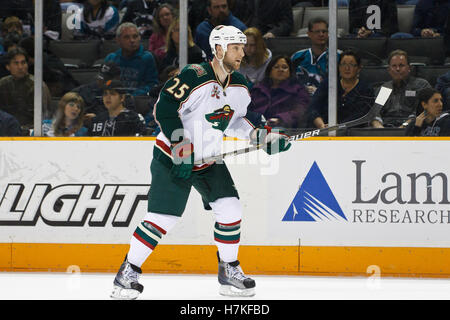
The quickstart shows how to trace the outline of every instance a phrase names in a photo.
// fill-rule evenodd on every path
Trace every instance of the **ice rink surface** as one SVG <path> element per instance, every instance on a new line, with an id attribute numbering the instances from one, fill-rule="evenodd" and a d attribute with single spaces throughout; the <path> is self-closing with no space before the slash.
<path id="1" fill-rule="evenodd" d="M 255 275 L 256 285 L 256 296 L 243 300 L 446 300 L 450 299 L 450 279 L 363 277 L 330 277 L 290 276 L 271 276 Z M 108 300 L 115 274 L 69 273 L 0 272 L 0 300 Z M 215 275 L 143 274 L 140 279 L 145 288 L 138 300 L 225 300 L 230 299 L 218 294 L 218 283 Z"/>
<path id="2" fill-rule="evenodd" d="M 21 315 L 29 313 L 31 318 L 41 314 L 45 319 L 67 317 L 78 319 L 104 318 L 112 314 L 116 318 L 130 319 L 132 315 L 147 315 L 151 320 L 156 311 L 156 319 L 163 315 L 166 320 L 200 319 L 241 319 L 276 320 L 309 317 L 314 313 L 318 319 L 341 317 L 345 314 L 345 319 L 378 318 L 397 318 L 417 317 L 418 312 L 442 312 L 447 305 L 429 307 L 423 303 L 446 303 L 450 298 L 450 280 L 437 279 L 338 277 L 282 276 L 252 276 L 256 281 L 256 296 L 249 298 L 237 298 L 225 297 L 218 294 L 218 283 L 215 275 L 143 274 L 140 282 L 146 287 L 137 301 L 117 301 L 109 298 L 115 274 L 71 273 L 40 273 L 0 272 L 0 306 Z"/>

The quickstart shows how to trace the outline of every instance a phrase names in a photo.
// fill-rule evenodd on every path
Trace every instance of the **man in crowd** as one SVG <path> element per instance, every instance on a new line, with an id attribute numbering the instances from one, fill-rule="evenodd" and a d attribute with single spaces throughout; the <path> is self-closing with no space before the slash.
<path id="1" fill-rule="evenodd" d="M 296 74 L 299 79 L 306 87 L 310 95 L 313 95 L 322 80 L 328 76 L 328 22 L 322 18 L 315 18 L 308 22 L 308 36 L 311 40 L 311 48 L 308 48 L 298 51 L 292 55 L 291 59 L 296 69 Z M 341 51 L 338 49 L 338 61 L 340 56 Z"/>
<path id="2" fill-rule="evenodd" d="M 194 42 L 204 51 L 210 61 L 213 57 L 211 49 L 209 45 L 209 36 L 214 27 L 221 25 L 230 25 L 235 27 L 243 31 L 247 28 L 245 24 L 233 15 L 230 11 L 228 5 L 227 0 L 209 0 L 208 3 L 207 10 L 209 14 L 209 18 L 198 25 L 196 29 L 195 34 Z"/>
<path id="3" fill-rule="evenodd" d="M 116 63 L 121 68 L 121 75 L 120 79 L 123 83 L 125 87 L 129 88 L 129 93 L 134 96 L 147 95 L 150 89 L 158 84 L 158 75 L 156 63 L 153 55 L 149 52 L 144 50 L 138 28 L 135 24 L 127 22 L 119 26 L 116 33 L 116 39 L 120 47 L 120 49 L 113 53 L 110 53 L 105 59 L 105 63 L 111 61 Z"/>
<path id="4" fill-rule="evenodd" d="M 0 109 L 16 117 L 20 124 L 27 129 L 32 128 L 34 123 L 34 77 L 28 73 L 28 57 L 26 51 L 19 47 L 10 50 L 7 55 L 6 64 L 6 68 L 11 74 L 0 79 Z M 43 81 L 42 90 L 42 96 L 43 100 L 42 108 L 44 117 L 51 117 L 53 113 L 49 108 L 51 100 L 50 92 L 46 84 Z"/>
<path id="5" fill-rule="evenodd" d="M 427 80 L 421 78 L 417 78 L 410 75 L 411 69 L 407 53 L 402 50 L 393 50 L 388 57 L 388 72 L 392 80 L 385 82 L 382 86 L 393 89 L 392 93 L 380 112 L 372 123 L 373 127 L 406 127 L 415 117 L 418 104 L 417 93 L 422 89 L 431 87 Z"/>

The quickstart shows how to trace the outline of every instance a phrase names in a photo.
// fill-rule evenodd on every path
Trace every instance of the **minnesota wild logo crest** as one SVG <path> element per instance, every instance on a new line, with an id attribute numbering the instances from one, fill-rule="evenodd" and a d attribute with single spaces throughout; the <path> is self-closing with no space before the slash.
<path id="1" fill-rule="evenodd" d="M 214 112 L 205 115 L 206 120 L 211 123 L 213 128 L 216 129 L 223 131 L 226 129 L 229 123 L 233 116 L 234 112 L 229 105 L 225 105 L 223 108 L 215 110 Z"/>

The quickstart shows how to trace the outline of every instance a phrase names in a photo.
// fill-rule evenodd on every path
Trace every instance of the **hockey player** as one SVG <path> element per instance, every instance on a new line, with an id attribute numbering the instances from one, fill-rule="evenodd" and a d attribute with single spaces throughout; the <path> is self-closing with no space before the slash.
<path id="1" fill-rule="evenodd" d="M 275 132 L 269 128 L 263 129 L 256 128 L 246 117 L 250 96 L 245 78 L 237 72 L 244 55 L 243 49 L 246 42 L 246 36 L 237 28 L 230 26 L 218 26 L 211 32 L 209 40 L 214 57 L 212 61 L 207 63 L 187 65 L 179 75 L 169 80 L 162 89 L 154 110 L 155 117 L 161 128 L 161 133 L 157 136 L 151 166 L 152 181 L 148 201 L 148 211 L 143 220 L 137 227 L 130 242 L 130 249 L 115 278 L 112 297 L 122 299 L 134 299 L 143 291 L 143 287 L 138 281 L 142 265 L 164 235 L 171 230 L 183 214 L 192 185 L 201 194 L 205 209 L 212 210 L 215 216 L 214 239 L 218 249 L 218 280 L 220 284 L 220 294 L 234 296 L 251 296 L 255 294 L 255 281 L 244 274 L 237 259 L 239 245 L 242 208 L 231 176 L 225 163 L 201 163 L 202 159 L 221 154 L 224 135 L 247 139 L 262 145 L 264 150 L 269 154 L 288 150 L 290 146 L 285 135 Z"/>

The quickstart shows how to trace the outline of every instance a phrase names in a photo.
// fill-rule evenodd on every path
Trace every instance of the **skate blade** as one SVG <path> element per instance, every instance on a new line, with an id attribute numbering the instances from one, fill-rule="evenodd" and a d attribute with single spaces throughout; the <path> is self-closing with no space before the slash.
<path id="1" fill-rule="evenodd" d="M 244 289 L 240 289 L 230 285 L 221 285 L 219 291 L 220 294 L 225 296 L 240 297 L 251 297 L 255 295 L 255 288 Z"/>
<path id="2" fill-rule="evenodd" d="M 110 297 L 114 299 L 125 300 L 134 300 L 139 296 L 140 292 L 136 290 L 132 289 L 127 289 L 114 285 L 113 290 L 110 296 Z"/>

